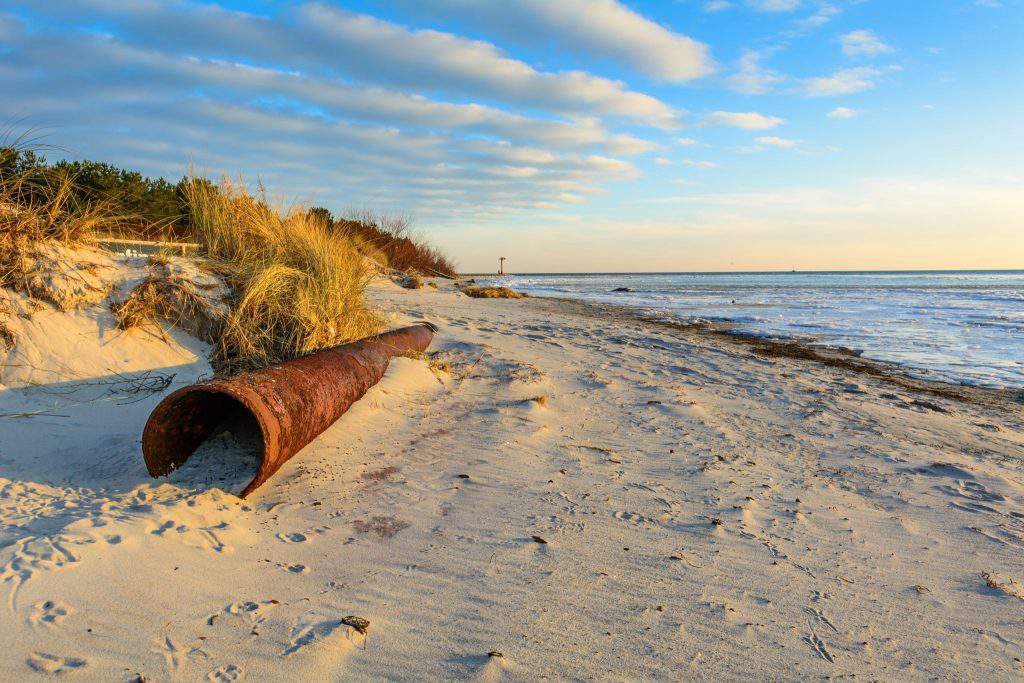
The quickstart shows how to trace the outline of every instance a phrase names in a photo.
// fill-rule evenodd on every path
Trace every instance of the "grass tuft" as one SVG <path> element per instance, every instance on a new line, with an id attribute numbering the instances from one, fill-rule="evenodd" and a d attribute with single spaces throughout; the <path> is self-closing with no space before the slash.
<path id="1" fill-rule="evenodd" d="M 474 298 L 508 298 L 512 299 L 527 298 L 527 294 L 513 290 L 507 287 L 475 286 L 461 287 L 460 290 L 467 295 Z"/>
<path id="2" fill-rule="evenodd" d="M 191 178 L 184 186 L 194 237 L 217 271 L 223 274 L 234 293 L 214 354 L 214 363 L 221 373 L 270 365 L 344 342 L 368 336 L 380 330 L 383 321 L 364 301 L 364 290 L 374 273 L 348 235 L 330 229 L 313 213 L 304 210 L 276 211 L 264 198 L 250 194 L 243 186 L 224 181 L 218 187 L 201 178 Z"/>
<path id="3" fill-rule="evenodd" d="M 14 314 L 13 310 L 0 293 L 0 352 L 11 350 L 16 346 L 17 339 L 15 334 L 6 323 Z"/>
<path id="4" fill-rule="evenodd" d="M 361 251 L 381 264 L 410 275 L 436 276 L 452 278 L 456 275 L 455 264 L 446 256 L 415 233 L 409 217 L 402 215 L 375 214 L 367 211 L 354 212 L 350 217 L 334 219 L 326 209 L 314 209 L 332 229 L 346 233 L 359 247 Z"/>
<path id="5" fill-rule="evenodd" d="M 188 331 L 197 337 L 215 343 L 222 329 L 223 321 L 216 313 L 209 300 L 201 295 L 198 285 L 183 278 L 151 276 L 141 282 L 123 299 L 110 302 L 109 307 L 120 329 L 127 330 L 135 329 L 159 318 Z"/>
<path id="6" fill-rule="evenodd" d="M 86 243 L 99 231 L 105 229 L 115 222 L 108 205 L 102 202 L 82 202 L 75 190 L 75 177 L 69 174 L 55 173 L 40 175 L 35 168 L 21 166 L 11 162 L 14 148 L 0 146 L 0 285 L 18 290 L 25 290 L 24 283 L 34 272 L 39 246 L 50 241 L 72 247 Z"/>

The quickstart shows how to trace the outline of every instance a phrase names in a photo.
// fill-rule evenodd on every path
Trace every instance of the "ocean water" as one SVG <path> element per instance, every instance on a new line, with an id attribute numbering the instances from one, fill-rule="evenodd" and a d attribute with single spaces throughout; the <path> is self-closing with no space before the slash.
<path id="1" fill-rule="evenodd" d="M 909 272 L 710 273 L 513 275 L 489 279 L 536 296 L 563 297 L 628 306 L 653 314 L 689 321 L 714 321 L 732 323 L 738 328 L 759 335 L 803 340 L 807 343 L 848 348 L 871 358 L 902 364 L 914 376 L 993 387 L 1024 388 L 1024 271 L 917 271 Z M 629 292 L 612 291 L 625 286 Z"/>

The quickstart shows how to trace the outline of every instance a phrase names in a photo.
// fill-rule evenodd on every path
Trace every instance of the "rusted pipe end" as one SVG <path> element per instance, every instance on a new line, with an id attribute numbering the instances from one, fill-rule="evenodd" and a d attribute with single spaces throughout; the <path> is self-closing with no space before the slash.
<path id="1" fill-rule="evenodd" d="M 243 498 L 265 481 L 274 472 L 266 466 L 278 460 L 277 445 L 274 433 L 279 431 L 279 426 L 261 403 L 252 401 L 225 382 L 214 380 L 209 383 L 184 387 L 165 398 L 152 413 L 144 429 L 142 443 L 144 458 L 149 474 L 154 477 L 166 476 L 178 468 L 236 411 L 243 410 L 251 415 L 259 427 L 261 440 L 261 465 L 253 479 L 239 495 Z"/>
<path id="2" fill-rule="evenodd" d="M 429 323 L 422 323 L 381 334 L 356 342 L 327 349 L 274 366 L 182 388 L 167 396 L 151 414 L 143 431 L 142 445 L 145 462 L 151 477 L 165 476 L 182 465 L 196 450 L 232 413 L 241 409 L 252 415 L 259 427 L 262 439 L 261 464 L 254 478 L 239 495 L 244 498 L 268 479 L 289 459 L 331 425 L 357 400 L 384 375 L 392 357 L 426 350 L 437 328 Z"/>

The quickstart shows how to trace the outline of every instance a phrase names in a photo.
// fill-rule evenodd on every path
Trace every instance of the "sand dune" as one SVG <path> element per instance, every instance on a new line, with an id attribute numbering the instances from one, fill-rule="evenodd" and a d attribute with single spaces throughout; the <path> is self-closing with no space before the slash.
<path id="1" fill-rule="evenodd" d="M 58 316 L 68 342 L 53 352 L 88 358 L 87 373 L 0 391 L 0 585 L 4 594 L 0 676 L 10 681 L 61 673 L 85 680 L 176 680 L 428 678 L 783 679 L 814 677 L 1010 679 L 1022 676 L 1024 584 L 1024 430 L 1020 405 L 991 406 L 920 395 L 880 379 L 799 359 L 759 357 L 740 341 L 617 318 L 614 323 L 553 300 L 471 300 L 447 286 L 410 291 L 380 283 L 371 293 L 397 324 L 426 318 L 441 328 L 428 359 L 396 359 L 382 383 L 245 502 L 220 490 L 204 468 L 152 481 L 142 463 L 138 439 L 147 414 L 165 393 L 208 372 L 200 343 L 181 332 L 160 340 L 144 329 L 111 336 L 101 310 Z M 95 379 L 141 376 L 149 367 L 175 376 L 166 389 L 134 393 Z M 123 362 L 146 351 L 144 366 Z"/>

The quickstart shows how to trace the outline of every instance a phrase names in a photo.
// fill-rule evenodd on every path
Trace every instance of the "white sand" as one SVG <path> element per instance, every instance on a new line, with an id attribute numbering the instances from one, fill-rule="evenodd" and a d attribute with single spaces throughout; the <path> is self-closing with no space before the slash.
<path id="1" fill-rule="evenodd" d="M 176 473 L 172 483 L 150 480 L 143 466 L 138 439 L 147 414 L 164 394 L 126 394 L 124 384 L 77 386 L 82 380 L 159 368 L 176 374 L 169 391 L 207 372 L 202 344 L 177 331 L 167 342 L 143 331 L 116 333 L 102 309 L 33 318 L 53 357 L 76 367 L 45 384 L 0 391 L 0 414 L 45 411 L 35 416 L 0 418 L 0 680 L 63 672 L 82 680 L 210 680 L 484 679 L 791 679 L 808 677 L 1021 679 L 1024 636 L 1024 432 L 1019 404 L 1010 412 L 924 396 L 947 413 L 912 404 L 921 395 L 807 361 L 758 358 L 742 345 L 714 337 L 586 316 L 549 301 L 470 300 L 447 287 L 409 291 L 382 285 L 373 292 L 399 323 L 425 318 L 439 325 L 433 364 L 450 363 L 451 374 L 435 375 L 426 362 L 399 358 L 370 394 L 245 502 L 219 491 L 202 471 Z M 350 614 L 370 620 L 367 636 L 343 621 Z"/>

